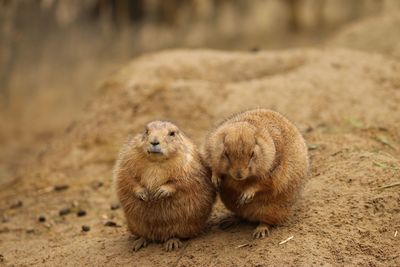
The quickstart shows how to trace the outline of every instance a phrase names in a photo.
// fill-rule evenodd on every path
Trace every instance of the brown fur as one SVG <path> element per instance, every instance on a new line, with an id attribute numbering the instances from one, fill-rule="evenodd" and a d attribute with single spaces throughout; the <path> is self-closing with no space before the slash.
<path id="1" fill-rule="evenodd" d="M 308 151 L 304 140 L 297 128 L 279 113 L 265 109 L 255 109 L 236 114 L 225 120 L 210 133 L 206 141 L 205 152 L 212 171 L 212 181 L 219 188 L 221 199 L 227 208 L 243 219 L 260 223 L 253 236 L 257 238 L 262 237 L 269 233 L 267 225 L 279 225 L 287 219 L 304 183 L 309 170 Z"/>
<path id="2" fill-rule="evenodd" d="M 140 238 L 134 243 L 134 249 L 137 250 L 146 245 L 148 241 L 156 241 L 165 242 L 165 250 L 172 250 L 180 246 L 179 238 L 189 238 L 200 234 L 204 228 L 211 212 L 215 197 L 215 190 L 210 180 L 210 175 L 205 166 L 196 147 L 174 124 L 162 121 L 155 121 L 148 124 L 144 133 L 134 137 L 123 147 L 115 168 L 115 177 L 118 196 L 126 216 L 129 230 Z M 162 153 L 149 153 L 152 147 L 150 143 L 156 141 L 160 143 L 157 147 Z"/>

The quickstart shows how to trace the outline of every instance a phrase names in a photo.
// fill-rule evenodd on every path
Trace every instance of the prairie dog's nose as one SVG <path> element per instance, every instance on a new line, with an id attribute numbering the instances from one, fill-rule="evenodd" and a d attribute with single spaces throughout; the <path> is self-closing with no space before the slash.
<path id="1" fill-rule="evenodd" d="M 150 142 L 152 144 L 150 145 L 156 146 L 160 144 L 158 140 L 154 140 Z"/>
<path id="2" fill-rule="evenodd" d="M 242 173 L 239 171 L 237 171 L 237 175 L 236 173 L 238 179 L 241 179 L 242 177 Z"/>

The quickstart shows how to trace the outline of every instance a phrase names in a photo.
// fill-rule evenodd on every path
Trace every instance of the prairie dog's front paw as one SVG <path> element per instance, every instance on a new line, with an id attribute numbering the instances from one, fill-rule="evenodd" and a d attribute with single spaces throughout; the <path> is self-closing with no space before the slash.
<path id="1" fill-rule="evenodd" d="M 149 201 L 150 197 L 149 199 L 149 193 L 147 189 L 143 187 L 141 187 L 135 190 L 134 191 L 135 196 L 140 199 L 146 202 Z"/>
<path id="2" fill-rule="evenodd" d="M 153 194 L 152 199 L 154 200 L 158 200 L 169 197 L 174 194 L 176 190 L 172 187 L 168 185 L 162 185 L 158 189 L 157 188 Z"/>
<path id="3" fill-rule="evenodd" d="M 242 205 L 250 203 L 253 199 L 256 193 L 255 191 L 244 191 L 240 196 L 237 202 L 238 207 L 239 206 L 243 206 Z"/>
<path id="4" fill-rule="evenodd" d="M 217 189 L 219 188 L 221 184 L 221 180 L 220 176 L 215 174 L 216 173 L 213 173 L 211 179 L 211 180 L 213 184 Z"/>

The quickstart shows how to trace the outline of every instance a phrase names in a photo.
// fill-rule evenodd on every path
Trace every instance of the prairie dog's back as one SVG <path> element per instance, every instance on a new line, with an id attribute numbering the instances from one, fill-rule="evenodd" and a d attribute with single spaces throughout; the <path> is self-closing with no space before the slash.
<path id="1" fill-rule="evenodd" d="M 255 126 L 259 129 L 265 129 L 269 131 L 273 134 L 273 133 L 278 131 L 287 137 L 289 137 L 292 135 L 298 135 L 299 133 L 297 128 L 287 119 L 283 116 L 277 112 L 271 110 L 258 108 L 260 109 L 255 109 L 246 111 L 239 113 L 233 115 L 224 120 L 220 125 L 227 123 L 231 123 L 236 122 L 245 121 Z"/>
<path id="2" fill-rule="evenodd" d="M 303 137 L 297 128 L 289 120 L 279 113 L 271 110 L 259 108 L 257 109 L 250 110 L 235 114 L 225 120 L 220 125 L 227 123 L 231 123 L 243 121 L 247 122 L 253 125 L 261 131 L 267 131 L 273 140 L 276 148 L 277 156 L 286 156 L 281 154 L 290 154 L 291 160 L 296 160 L 299 156 L 304 162 L 304 158 L 307 158 L 307 165 L 308 163 L 308 150 Z"/>

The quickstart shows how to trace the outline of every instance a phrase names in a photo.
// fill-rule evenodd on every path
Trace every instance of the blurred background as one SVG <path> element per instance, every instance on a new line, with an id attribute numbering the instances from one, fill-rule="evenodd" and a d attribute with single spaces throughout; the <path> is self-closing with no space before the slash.
<path id="1" fill-rule="evenodd" d="M 12 175 L 31 157 L 35 156 L 53 137 L 60 134 L 84 112 L 84 108 L 98 92 L 99 84 L 121 66 L 142 53 L 174 48 L 204 48 L 251 51 L 305 47 L 326 47 L 332 43 L 346 47 L 354 47 L 366 50 L 379 47 L 385 53 L 400 57 L 399 36 L 400 20 L 397 15 L 400 8 L 400 1 L 394 0 L 179 0 L 0 0 L 0 178 Z M 395 19 L 387 20 L 388 14 L 394 14 Z M 363 27 L 356 26 L 366 20 Z M 363 35 L 367 37 L 361 39 L 356 36 Z"/>

